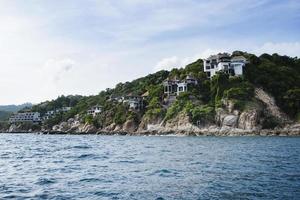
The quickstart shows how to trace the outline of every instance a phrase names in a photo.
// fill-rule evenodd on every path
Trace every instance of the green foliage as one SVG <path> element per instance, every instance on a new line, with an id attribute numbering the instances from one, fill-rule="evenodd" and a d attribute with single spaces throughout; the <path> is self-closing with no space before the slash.
<path id="1" fill-rule="evenodd" d="M 147 110 L 145 114 L 149 119 L 162 118 L 164 117 L 165 113 L 165 111 L 162 106 L 160 102 L 158 97 L 154 97 L 154 99 L 153 97 L 149 103 Z"/>
<path id="2" fill-rule="evenodd" d="M 291 89 L 286 92 L 286 94 L 283 99 L 284 99 L 284 102 L 285 110 L 287 110 L 290 115 L 290 116 L 294 117 L 298 117 L 296 116 L 299 115 L 300 111 L 300 88 L 295 88 L 297 89 Z"/>
<path id="3" fill-rule="evenodd" d="M 191 101 L 189 99 L 189 93 L 181 93 L 177 98 L 175 102 L 169 107 L 166 113 L 165 119 L 168 120 L 172 119 L 173 118 L 179 114 L 182 111 L 186 110 L 185 108 L 190 106 Z"/>
<path id="4" fill-rule="evenodd" d="M 211 83 L 211 90 L 210 88 L 211 96 L 211 100 L 212 104 L 216 104 L 215 105 L 219 104 L 219 103 L 223 97 L 223 95 L 224 91 L 228 88 L 229 84 L 229 76 L 226 74 L 222 72 L 221 72 L 219 73 L 218 73 L 212 78 Z"/>
<path id="5" fill-rule="evenodd" d="M 85 115 L 84 122 L 88 124 L 93 124 L 93 116 L 91 115 Z"/>
<path id="6" fill-rule="evenodd" d="M 126 107 L 122 104 L 117 104 L 119 105 L 116 105 L 114 117 L 113 119 L 114 123 L 118 124 L 122 124 L 125 123 L 127 117 L 126 114 L 127 116 L 127 111 Z"/>
<path id="7" fill-rule="evenodd" d="M 300 88 L 300 59 L 287 57 L 288 56 L 280 56 L 277 54 L 270 55 L 268 54 L 263 54 L 259 57 L 252 55 L 250 62 L 245 69 L 245 78 L 258 87 L 262 87 L 262 88 L 274 96 L 277 104 L 286 112 L 292 116 L 296 114 L 291 112 L 291 107 L 287 105 L 291 102 L 287 97 L 286 91 L 296 88 Z"/>
<path id="8" fill-rule="evenodd" d="M 0 121 L 0 130 L 4 131 L 8 129 L 9 127 L 9 123 L 6 121 Z"/>
<path id="9" fill-rule="evenodd" d="M 245 100 L 251 100 L 251 99 L 254 95 L 254 88 L 251 86 L 245 86 L 248 84 L 241 84 L 240 87 L 234 87 L 224 91 L 224 97 L 228 99 Z"/>
<path id="10" fill-rule="evenodd" d="M 63 115 L 60 113 L 54 116 L 54 117 L 49 119 L 44 122 L 44 126 L 48 128 L 52 128 L 53 126 L 58 124 L 63 121 Z"/>
<path id="11" fill-rule="evenodd" d="M 159 98 L 161 98 L 163 96 L 164 90 L 162 85 L 160 84 L 156 85 L 152 85 L 148 87 L 148 90 L 149 94 L 148 99 Z"/>
<path id="12" fill-rule="evenodd" d="M 203 123 L 210 122 L 214 121 L 215 112 L 213 107 L 206 105 L 202 105 L 200 106 L 196 106 L 190 109 L 189 112 L 191 116 L 193 122 L 196 123 L 200 121 L 200 123 Z"/>
<path id="13" fill-rule="evenodd" d="M 276 118 L 272 116 L 266 116 L 263 122 L 262 127 L 264 129 L 274 129 L 276 127 L 280 126 L 280 123 L 277 118 Z"/>

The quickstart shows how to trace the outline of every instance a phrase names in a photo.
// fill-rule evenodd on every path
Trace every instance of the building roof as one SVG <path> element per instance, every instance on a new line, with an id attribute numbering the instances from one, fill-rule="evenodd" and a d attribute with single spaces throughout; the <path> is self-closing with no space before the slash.
<path id="1" fill-rule="evenodd" d="M 145 97 L 149 96 L 149 91 L 146 91 L 145 93 L 140 96 Z"/>

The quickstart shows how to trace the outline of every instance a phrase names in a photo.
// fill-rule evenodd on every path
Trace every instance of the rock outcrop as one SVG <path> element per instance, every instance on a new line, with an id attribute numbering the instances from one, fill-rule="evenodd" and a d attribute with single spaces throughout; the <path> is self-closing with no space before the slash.
<path id="1" fill-rule="evenodd" d="M 250 110 L 242 112 L 239 117 L 238 124 L 238 128 L 245 130 L 257 130 L 261 129 L 261 125 L 260 127 L 259 122 L 260 111 L 258 110 L 252 109 L 254 110 Z"/>
<path id="2" fill-rule="evenodd" d="M 291 121 L 287 115 L 283 112 L 281 110 L 276 104 L 275 99 L 270 95 L 262 89 L 260 88 L 255 88 L 255 97 L 263 102 L 266 106 L 266 111 L 271 115 L 275 117 L 284 123 L 290 123 Z"/>

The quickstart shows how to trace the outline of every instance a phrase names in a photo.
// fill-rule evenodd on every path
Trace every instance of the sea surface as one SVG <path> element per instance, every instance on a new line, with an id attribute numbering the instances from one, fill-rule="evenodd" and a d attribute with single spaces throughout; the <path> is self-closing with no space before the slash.
<path id="1" fill-rule="evenodd" d="M 156 136 L 149 137 L 82 135 L 48 135 L 26 134 L 0 134 L 0 199 L 136 199 L 140 200 L 155 199 L 291 199 L 300 199 L 300 137 L 163 137 Z"/>

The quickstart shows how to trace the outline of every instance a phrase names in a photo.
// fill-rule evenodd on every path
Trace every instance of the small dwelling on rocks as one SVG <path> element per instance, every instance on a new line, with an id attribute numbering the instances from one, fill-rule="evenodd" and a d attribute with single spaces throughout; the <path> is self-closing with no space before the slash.
<path id="1" fill-rule="evenodd" d="M 206 72 L 209 78 L 213 77 L 217 72 L 222 71 L 232 76 L 236 76 L 243 75 L 243 69 L 245 65 L 247 62 L 246 58 L 243 56 L 230 56 L 230 54 L 226 53 L 220 53 L 216 55 L 212 55 L 208 58 L 203 60 L 204 64 L 204 72 Z"/>
<path id="2" fill-rule="evenodd" d="M 195 78 L 190 75 L 188 75 L 185 79 L 181 81 L 176 79 L 174 80 L 172 80 L 168 79 L 163 82 L 164 90 L 164 94 L 168 95 L 166 96 L 174 95 L 178 95 L 183 92 L 187 92 L 190 85 L 197 85 L 198 83 L 198 82 Z"/>
<path id="3" fill-rule="evenodd" d="M 25 122 L 40 123 L 41 121 L 40 113 L 38 112 L 26 112 L 22 113 L 18 113 L 10 117 L 9 120 L 10 123 Z"/>
<path id="4" fill-rule="evenodd" d="M 101 113 L 102 111 L 102 107 L 98 105 L 97 106 L 93 106 L 92 108 L 87 111 L 88 116 L 89 115 L 92 115 L 94 117 Z"/>
<path id="5" fill-rule="evenodd" d="M 135 95 L 131 95 L 131 94 L 129 95 L 124 97 L 123 103 L 127 103 L 129 105 L 129 109 L 136 110 L 142 110 L 144 107 L 143 97 Z"/>

